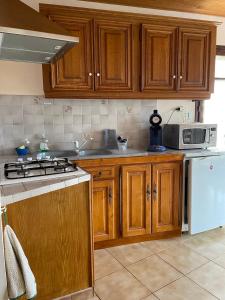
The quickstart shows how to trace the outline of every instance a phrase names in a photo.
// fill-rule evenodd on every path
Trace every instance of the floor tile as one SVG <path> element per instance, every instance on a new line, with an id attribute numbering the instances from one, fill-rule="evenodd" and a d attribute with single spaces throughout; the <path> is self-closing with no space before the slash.
<path id="1" fill-rule="evenodd" d="M 215 263 L 223 267 L 224 269 L 225 267 L 225 255 L 223 255 L 213 260 Z"/>
<path id="2" fill-rule="evenodd" d="M 219 298 L 220 300 L 224 300 L 225 298 L 225 269 L 220 266 L 219 266 L 212 262 L 209 262 L 209 263 L 203 266 L 187 275 L 190 278 L 199 285 L 207 290 L 212 294 Z"/>
<path id="3" fill-rule="evenodd" d="M 138 300 L 142 299 L 146 297 L 150 294 L 150 291 L 145 287 L 137 280 L 136 280 L 132 274 L 125 270 L 122 270 L 97 280 L 96 279 L 95 285 L 95 289 L 97 294 L 100 298 L 102 300 Z"/>
<path id="4" fill-rule="evenodd" d="M 154 255 L 141 261 L 131 265 L 126 268 L 140 281 L 148 288 L 153 292 L 159 289 L 177 279 L 181 277 L 183 275 L 182 274 L 169 265 L 156 255 Z"/>
<path id="5" fill-rule="evenodd" d="M 199 236 L 188 240 L 184 242 L 184 245 L 198 252 L 199 254 L 204 256 L 211 260 L 216 258 L 217 257 L 222 255 L 225 254 L 225 245 L 221 243 L 219 243 L 210 236 L 205 235 L 203 236 Z"/>
<path id="6" fill-rule="evenodd" d="M 155 253 L 158 253 L 171 247 L 181 245 L 179 244 L 183 241 L 182 240 L 181 238 L 174 238 L 170 239 L 166 239 L 151 241 L 147 241 L 140 244 L 142 244 L 147 247 L 152 251 Z"/>
<path id="7" fill-rule="evenodd" d="M 145 300 L 156 300 L 160 299 L 156 297 L 156 296 L 152 294 L 146 298 L 142 299 Z"/>
<path id="8" fill-rule="evenodd" d="M 77 293 L 71 296 L 71 300 L 99 300 L 99 299 L 95 294 L 93 297 L 93 292 L 91 291 L 85 291 L 87 292 L 83 291 L 85 292 Z"/>
<path id="9" fill-rule="evenodd" d="M 151 256 L 153 253 L 150 249 L 140 243 L 139 244 L 135 243 L 137 244 L 124 245 L 117 247 L 108 248 L 107 250 L 122 264 L 125 266 L 129 265 L 147 257 Z"/>
<path id="10" fill-rule="evenodd" d="M 205 257 L 201 256 L 189 248 L 183 245 L 180 245 L 176 247 L 172 247 L 157 254 L 162 258 L 162 259 L 171 265 L 179 271 L 185 274 L 188 273 L 202 265 L 208 262 L 209 261 Z"/>
<path id="11" fill-rule="evenodd" d="M 95 275 L 95 279 L 98 279 L 105 276 L 117 271 L 123 269 L 123 266 L 107 251 L 103 249 L 99 249 L 101 250 L 96 250 L 94 254 L 94 265 Z"/>
<path id="12" fill-rule="evenodd" d="M 225 244 L 225 229 L 223 228 L 218 228 L 213 230 L 212 230 L 206 233 L 207 236 L 213 239 L 213 240 L 218 242 L 221 243 Z"/>
<path id="13" fill-rule="evenodd" d="M 189 279 L 185 277 L 182 278 L 168 285 L 155 293 L 158 298 L 162 300 L 212 300 L 217 299 L 209 293 L 194 283 Z"/>

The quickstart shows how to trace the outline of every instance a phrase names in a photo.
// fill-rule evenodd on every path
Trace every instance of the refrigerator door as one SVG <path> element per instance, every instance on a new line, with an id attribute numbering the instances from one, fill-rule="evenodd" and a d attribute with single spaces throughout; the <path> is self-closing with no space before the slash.
<path id="1" fill-rule="evenodd" d="M 225 156 L 212 156 L 214 157 L 195 158 L 190 160 L 189 169 L 189 186 L 188 190 L 189 216 L 189 230 L 191 234 L 194 234 L 212 229 L 225 225 Z"/>

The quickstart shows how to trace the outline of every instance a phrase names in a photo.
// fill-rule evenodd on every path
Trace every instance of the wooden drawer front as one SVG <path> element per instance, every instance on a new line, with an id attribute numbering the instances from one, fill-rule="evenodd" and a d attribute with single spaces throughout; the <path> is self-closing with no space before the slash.
<path id="1" fill-rule="evenodd" d="M 85 168 L 87 172 L 88 172 L 92 175 L 94 180 L 105 179 L 111 178 L 115 177 L 115 167 L 103 167 L 99 168 L 98 167 L 94 168 Z"/>

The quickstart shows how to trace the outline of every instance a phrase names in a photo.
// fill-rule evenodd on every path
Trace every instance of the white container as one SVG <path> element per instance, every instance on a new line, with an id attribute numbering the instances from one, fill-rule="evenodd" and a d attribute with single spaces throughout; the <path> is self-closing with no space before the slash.
<path id="1" fill-rule="evenodd" d="M 118 147 L 119 151 L 126 151 L 128 147 L 128 141 L 124 143 L 122 143 L 118 142 Z"/>

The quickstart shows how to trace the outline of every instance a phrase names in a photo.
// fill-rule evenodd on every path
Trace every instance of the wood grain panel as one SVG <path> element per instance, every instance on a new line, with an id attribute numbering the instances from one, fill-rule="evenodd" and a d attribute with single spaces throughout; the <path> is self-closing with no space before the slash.
<path id="1" fill-rule="evenodd" d="M 61 90 L 82 91 L 88 91 L 94 89 L 94 78 L 93 55 L 93 43 L 92 20 L 88 18 L 71 17 L 67 17 L 60 15 L 50 15 L 49 17 L 52 21 L 56 22 L 61 25 L 70 32 L 72 36 L 79 37 L 79 42 L 60 59 L 55 63 L 51 65 L 43 65 L 44 72 L 45 76 L 50 76 L 51 87 L 45 86 L 46 89 L 50 89 L 53 91 Z M 44 76 L 44 83 L 48 82 L 47 81 Z"/>
<path id="2" fill-rule="evenodd" d="M 99 21 L 95 22 L 95 68 L 96 81 L 95 88 L 97 90 L 118 90 L 116 91 L 132 90 L 132 24 L 124 22 L 104 21 Z"/>
<path id="3" fill-rule="evenodd" d="M 185 12 L 202 14 L 220 16 L 225 16 L 225 2 L 220 0 L 190 0 L 186 1 L 176 0 L 156 0 L 158 1 L 152 0 L 81 0 L 83 1 L 107 3 L 130 6 L 143 7 L 156 9 L 169 10 Z"/>
<path id="4" fill-rule="evenodd" d="M 198 90 L 205 91 L 209 90 L 209 79 L 210 71 L 209 73 L 210 64 L 209 66 L 210 51 L 211 51 L 210 47 L 211 35 L 210 31 L 203 30 L 197 29 L 180 28 L 180 62 L 181 62 L 179 72 L 180 78 L 178 88 L 180 90 Z"/>
<path id="5" fill-rule="evenodd" d="M 152 215 L 152 229 L 154 233 L 170 231 L 174 230 L 178 230 L 180 226 L 179 222 L 179 218 L 181 203 L 181 167 L 179 163 L 166 163 L 162 164 L 157 164 L 153 165 L 153 176 L 152 174 L 153 186 Z"/>
<path id="6" fill-rule="evenodd" d="M 55 5 L 41 4 L 40 6 L 41 12 L 48 16 L 64 18 L 66 23 L 72 20 L 82 20 L 90 20 L 91 24 L 91 35 L 94 28 L 94 22 L 100 24 L 99 31 L 96 27 L 92 39 L 92 50 L 94 59 L 91 64 L 92 68 L 88 68 L 87 58 L 84 62 L 86 69 L 86 77 L 90 69 L 93 76 L 87 79 L 84 75 L 79 77 L 79 72 L 83 72 L 80 67 L 73 67 L 70 55 L 65 61 L 67 66 L 66 72 L 60 67 L 58 78 L 60 78 L 61 86 L 56 87 L 56 81 L 49 66 L 43 66 L 43 75 L 45 96 L 49 98 L 94 99 L 172 99 L 208 99 L 213 90 L 214 80 L 215 51 L 216 39 L 216 22 L 166 17 L 124 12 L 99 10 Z M 200 87 L 196 80 L 191 90 L 191 84 L 180 89 L 175 89 L 174 84 L 179 85 L 180 68 L 176 80 L 171 81 L 169 74 L 170 67 L 173 66 L 176 72 L 176 67 L 180 67 L 180 58 L 176 57 L 177 64 L 172 65 L 172 57 L 164 55 L 172 41 L 172 34 L 170 35 L 169 31 L 171 27 L 195 29 L 200 32 L 203 30 L 210 31 L 209 54 L 209 67 L 204 76 L 208 81 L 207 88 Z M 165 25 L 165 37 L 159 29 L 159 37 L 154 37 L 153 47 L 155 59 L 149 60 L 149 64 L 154 67 L 152 75 L 148 70 L 144 70 L 143 63 L 141 65 L 141 54 L 143 50 L 140 28 L 142 24 L 150 24 L 160 28 Z M 142 79 L 141 71 L 146 73 L 145 80 L 149 75 L 149 89 Z M 189 71 L 190 77 L 196 74 L 193 65 Z M 146 85 L 146 90 L 142 90 L 144 84 Z M 179 45 L 176 45 L 176 50 L 179 50 Z M 164 57 L 160 61 L 159 57 L 160 55 Z M 80 51 L 84 55 L 85 51 Z M 81 33 L 81 42 L 83 38 Z M 90 47 L 87 46 L 87 52 Z M 157 36 L 157 28 L 155 33 Z M 158 46 L 162 43 L 162 47 Z M 198 69 L 196 64 L 195 68 Z"/>
<path id="7" fill-rule="evenodd" d="M 177 35 L 177 27 L 171 26 L 161 26 L 157 25 L 143 24 L 142 27 L 142 91 L 151 90 L 175 90 L 176 76 L 177 72 L 176 67 L 177 63 L 176 59 L 177 53 L 176 49 Z"/>
<path id="8" fill-rule="evenodd" d="M 99 180 L 113 178 L 116 176 L 116 170 L 115 166 L 95 167 L 91 167 L 87 166 L 89 167 L 85 167 L 85 170 L 92 175 L 94 180 Z"/>
<path id="9" fill-rule="evenodd" d="M 132 166 L 123 166 L 122 169 L 122 219 L 123 237 L 139 235 L 147 234 L 151 232 L 151 176 L 150 171 L 151 167 L 148 165 L 136 165 Z"/>
<path id="10" fill-rule="evenodd" d="M 92 286 L 92 245 L 90 228 L 91 208 L 89 196 L 89 183 L 82 183 L 82 184 L 49 193 L 12 204 L 8 206 L 8 220 L 10 225 L 16 233 L 21 243 L 36 278 L 38 293 L 37 300 L 47 300 L 56 298 L 76 292 Z"/>
<path id="11" fill-rule="evenodd" d="M 93 217 L 94 239 L 95 242 L 113 239 L 116 237 L 116 222 L 115 213 L 116 215 L 115 208 L 116 208 L 115 203 L 115 193 L 114 180 L 104 180 L 100 181 L 93 181 Z"/>

